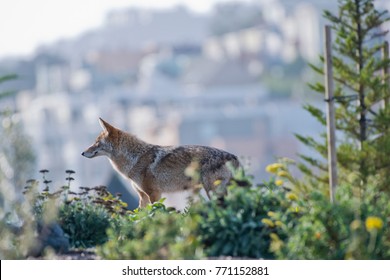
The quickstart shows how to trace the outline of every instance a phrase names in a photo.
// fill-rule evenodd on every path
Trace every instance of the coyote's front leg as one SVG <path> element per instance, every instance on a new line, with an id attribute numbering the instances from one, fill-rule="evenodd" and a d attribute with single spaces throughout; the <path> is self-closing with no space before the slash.
<path id="1" fill-rule="evenodd" d="M 147 205 L 151 203 L 151 199 L 150 198 L 146 193 L 142 191 L 137 189 L 137 192 L 139 196 L 139 208 L 143 208 L 147 206 Z"/>

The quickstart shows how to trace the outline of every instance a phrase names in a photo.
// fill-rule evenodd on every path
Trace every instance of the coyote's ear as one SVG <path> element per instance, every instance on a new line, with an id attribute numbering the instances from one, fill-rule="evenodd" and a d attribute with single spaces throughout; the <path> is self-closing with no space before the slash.
<path id="1" fill-rule="evenodd" d="M 114 127 L 112 126 L 101 118 L 99 118 L 99 122 L 103 130 L 107 132 L 108 133 L 110 133 L 113 129 L 114 131 Z"/>

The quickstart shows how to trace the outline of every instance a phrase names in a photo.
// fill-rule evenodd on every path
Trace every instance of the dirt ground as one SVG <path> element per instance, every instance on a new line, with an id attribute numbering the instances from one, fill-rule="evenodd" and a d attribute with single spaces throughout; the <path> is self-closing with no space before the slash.
<path id="1" fill-rule="evenodd" d="M 45 256 L 30 258 L 28 259 L 45 260 L 43 259 L 58 260 L 97 260 L 101 259 L 100 257 L 96 255 L 94 249 L 73 249 L 71 250 L 70 250 L 66 253 L 57 254 L 51 253 L 46 254 Z"/>

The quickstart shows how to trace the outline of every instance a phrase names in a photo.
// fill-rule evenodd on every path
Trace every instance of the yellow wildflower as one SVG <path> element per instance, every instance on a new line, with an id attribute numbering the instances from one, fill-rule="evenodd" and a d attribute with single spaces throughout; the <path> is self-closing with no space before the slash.
<path id="1" fill-rule="evenodd" d="M 368 231 L 378 230 L 382 228 L 383 226 L 383 221 L 379 217 L 373 216 L 369 216 L 366 220 L 365 224 Z"/>
<path id="2" fill-rule="evenodd" d="M 270 211 L 266 213 L 268 214 L 267 215 L 270 217 L 271 217 L 275 216 L 275 212 L 271 211 Z"/>
<path id="3" fill-rule="evenodd" d="M 292 192 L 288 192 L 290 193 L 287 193 L 286 198 L 289 200 L 294 201 L 298 200 L 298 196 Z"/>
<path id="4" fill-rule="evenodd" d="M 290 174 L 286 171 L 282 170 L 278 172 L 277 175 L 277 176 L 282 177 L 288 177 L 289 175 Z"/>
<path id="5" fill-rule="evenodd" d="M 269 226 L 270 227 L 274 227 L 275 226 L 272 220 L 271 220 L 267 218 L 264 218 L 260 221 L 263 223 Z"/>
<path id="6" fill-rule="evenodd" d="M 282 186 L 284 182 L 282 181 L 284 180 L 279 180 L 281 179 L 275 181 L 275 185 L 280 186 Z"/>
<path id="7" fill-rule="evenodd" d="M 271 241 L 270 248 L 271 252 L 276 252 L 280 250 L 284 244 L 282 240 L 280 240 L 279 236 L 277 234 L 273 233 L 270 234 Z"/>
<path id="8" fill-rule="evenodd" d="M 356 230 L 361 227 L 361 221 L 359 220 L 354 220 L 351 224 L 350 226 L 352 230 Z"/>
<path id="9" fill-rule="evenodd" d="M 297 213 L 299 213 L 300 210 L 298 206 L 294 207 L 292 207 L 291 206 L 290 211 Z"/>
<path id="10" fill-rule="evenodd" d="M 268 167 L 267 165 L 265 169 L 266 171 L 266 172 L 270 173 L 274 173 L 272 172 L 273 170 L 272 165 L 268 165 Z"/>
<path id="11" fill-rule="evenodd" d="M 214 181 L 213 185 L 216 186 L 217 186 L 221 185 L 222 181 L 221 180 L 218 180 Z"/>
<path id="12" fill-rule="evenodd" d="M 275 174 L 278 170 L 284 166 L 283 164 L 277 163 L 273 163 L 275 164 L 271 164 L 267 166 L 265 170 L 269 173 L 271 173 Z"/>
<path id="13" fill-rule="evenodd" d="M 321 237 L 321 233 L 320 232 L 316 232 L 315 235 L 315 236 L 316 239 L 320 239 Z"/>
<path id="14" fill-rule="evenodd" d="M 278 227 L 282 227 L 284 224 L 280 221 L 275 221 L 275 223 L 274 224 Z"/>
<path id="15" fill-rule="evenodd" d="M 279 237 L 277 234 L 273 233 L 270 234 L 271 239 L 276 241 L 281 239 Z"/>

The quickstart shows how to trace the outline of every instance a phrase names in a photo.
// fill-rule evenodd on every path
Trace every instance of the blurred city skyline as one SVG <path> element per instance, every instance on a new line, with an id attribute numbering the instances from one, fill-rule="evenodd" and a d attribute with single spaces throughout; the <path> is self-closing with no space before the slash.
<path id="1" fill-rule="evenodd" d="M 176 6 L 183 6 L 195 13 L 209 13 L 215 4 L 227 2 L 231 0 L 198 0 L 194 1 L 182 0 L 160 0 L 156 1 L 150 0 L 101 0 L 97 1 L 91 0 L 69 0 L 65 1 L 59 0 L 36 0 L 32 1 L 28 0 L 13 0 L 1 4 L 0 13 L 0 31 L 2 42 L 0 46 L 0 59 L 12 56 L 31 56 L 39 46 L 50 44 L 62 39 L 68 39 L 82 34 L 83 32 L 100 27 L 103 24 L 107 14 L 113 11 L 128 8 L 163 9 L 169 9 Z M 238 2 L 254 2 L 257 0 L 241 0 Z"/>
<path id="2" fill-rule="evenodd" d="M 279 1 L 271 0 L 198 0 L 194 1 L 182 0 L 159 0 L 158 2 L 151 0 L 101 0 L 97 1 L 91 0 L 70 0 L 66 1 L 62 0 L 37 0 L 33 1 L 25 0 L 14 0 L 1 4 L 0 15 L 0 31 L 2 42 L 0 46 L 0 59 L 4 59 L 12 57 L 32 56 L 40 46 L 52 44 L 60 40 L 73 38 L 79 36 L 83 33 L 102 26 L 108 14 L 113 11 L 127 8 L 160 9 L 168 9 L 180 6 L 185 7 L 195 13 L 210 13 L 216 4 L 229 2 L 252 3 L 264 4 Z M 321 6 L 328 2 L 330 6 L 335 6 L 337 1 L 330 5 L 332 1 L 324 0 L 299 0 L 292 2 L 292 5 L 306 2 Z M 377 5 L 384 9 L 390 9 L 390 1 L 384 0 L 376 0 Z"/>

